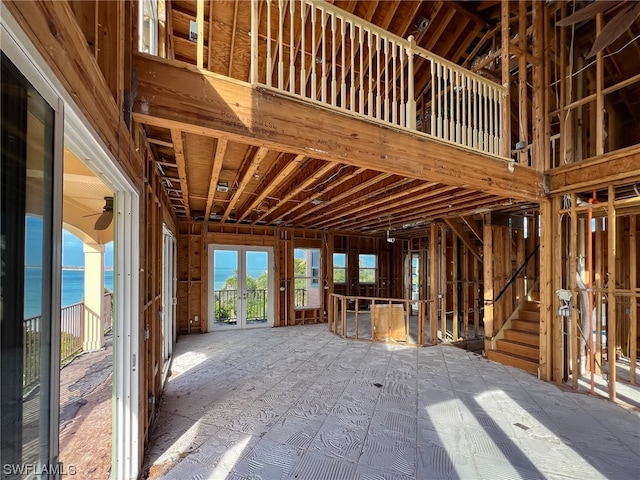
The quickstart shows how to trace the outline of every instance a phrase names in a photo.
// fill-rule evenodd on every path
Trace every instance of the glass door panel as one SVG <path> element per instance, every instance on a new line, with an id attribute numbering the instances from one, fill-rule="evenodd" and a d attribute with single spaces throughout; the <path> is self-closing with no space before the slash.
<path id="1" fill-rule="evenodd" d="M 242 314 L 243 326 L 265 326 L 268 322 L 268 295 L 269 291 L 268 264 L 268 252 L 263 251 L 245 250 L 244 277 L 244 290 L 242 293 L 242 298 L 244 302 L 244 316 Z"/>
<path id="2" fill-rule="evenodd" d="M 209 323 L 211 330 L 238 328 L 249 328 L 273 325 L 272 285 L 271 262 L 272 248 L 262 247 L 210 246 L 210 279 L 209 312 L 211 312 Z"/>
<path id="3" fill-rule="evenodd" d="M 238 283 L 239 262 L 240 258 L 237 250 L 229 249 L 214 249 L 213 260 L 213 273 L 212 277 L 214 282 L 212 308 L 212 317 L 210 322 L 213 327 L 229 328 L 239 327 L 238 321 L 239 315 L 238 288 L 239 282 Z"/>

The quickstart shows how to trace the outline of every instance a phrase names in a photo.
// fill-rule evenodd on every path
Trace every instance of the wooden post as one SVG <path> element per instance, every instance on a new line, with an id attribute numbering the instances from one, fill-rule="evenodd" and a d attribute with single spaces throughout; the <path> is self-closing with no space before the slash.
<path id="1" fill-rule="evenodd" d="M 479 280 L 480 274 L 480 262 L 474 255 L 473 260 L 473 276 L 474 280 L 473 285 L 474 292 L 473 296 L 474 300 L 474 338 L 478 338 L 479 334 L 480 308 L 480 303 L 479 290 L 480 284 Z"/>
<path id="2" fill-rule="evenodd" d="M 438 257 L 437 253 L 438 235 L 438 227 L 436 223 L 432 222 L 430 227 L 429 250 L 429 278 L 430 300 L 431 300 L 429 312 L 430 340 L 431 344 L 436 345 L 438 344 L 437 334 L 438 324 Z"/>
<path id="3" fill-rule="evenodd" d="M 616 350 L 617 344 L 616 331 L 617 325 L 616 291 L 616 226 L 617 222 L 615 206 L 615 187 L 610 185 L 608 191 L 607 225 L 608 235 L 608 250 L 607 263 L 608 273 L 607 277 L 608 287 L 607 344 L 608 377 L 609 389 L 609 401 L 616 401 Z"/>
<path id="4" fill-rule="evenodd" d="M 637 320 L 639 298 L 636 296 L 630 296 L 630 318 L 631 322 L 630 329 L 630 384 L 636 384 L 637 342 Z M 629 258 L 630 272 L 629 276 L 630 280 L 630 289 L 633 294 L 638 293 L 637 288 L 637 215 L 630 215 L 630 222 L 629 249 L 630 253 Z"/>
<path id="5" fill-rule="evenodd" d="M 518 31 L 518 38 L 520 50 L 518 54 L 518 101 L 519 107 L 518 118 L 519 127 L 518 134 L 518 139 L 528 145 L 529 141 L 528 136 L 528 113 L 527 108 L 528 104 L 527 83 L 527 60 L 526 55 L 528 50 L 527 41 L 527 0 L 519 0 Z M 519 163 L 523 163 L 523 159 L 519 157 Z M 531 166 L 528 161 L 524 161 L 527 166 Z M 527 149 L 524 154 L 529 154 Z"/>
<path id="6" fill-rule="evenodd" d="M 540 317 L 539 366 L 540 378 L 549 382 L 552 378 L 552 347 L 553 329 L 552 327 L 554 315 L 553 306 L 553 277 L 552 273 L 553 257 L 553 231 L 554 219 L 552 207 L 552 202 L 548 200 L 543 200 L 540 204 L 540 216 L 542 224 L 542 228 L 540 240 L 540 280 L 539 284 L 540 292 Z M 534 232 L 529 232 L 530 237 L 534 235 Z"/>
<path id="7" fill-rule="evenodd" d="M 516 245 L 516 264 L 518 269 L 524 262 L 526 257 L 525 252 L 525 246 L 524 231 L 521 229 L 517 229 L 514 233 Z M 516 280 L 516 296 L 518 304 L 525 299 L 526 294 L 524 280 L 526 270 L 523 269 Z"/>
<path id="8" fill-rule="evenodd" d="M 602 155 L 604 152 L 604 97 L 603 93 L 604 69 L 603 49 L 596 56 L 596 151 L 596 155 Z M 596 36 L 600 35 L 602 29 L 603 19 L 603 13 L 598 13 L 596 16 Z"/>
<path id="9" fill-rule="evenodd" d="M 204 0 L 197 0 L 197 68 L 202 69 L 204 64 Z"/>
<path id="10" fill-rule="evenodd" d="M 553 238 L 551 243 L 553 250 L 551 259 L 553 268 L 553 289 L 559 289 L 563 287 L 562 278 L 563 257 L 562 246 L 562 216 L 559 212 L 561 208 L 562 196 L 557 196 L 553 198 L 552 222 L 553 224 Z M 552 323 L 553 327 L 553 376 L 557 385 L 561 385 L 563 381 L 563 365 L 564 363 L 563 350 L 564 317 L 559 316 L 560 301 L 557 295 L 553 294 L 553 306 L 551 314 L 556 321 Z"/>
<path id="11" fill-rule="evenodd" d="M 462 246 L 462 299 L 463 307 L 462 305 L 463 313 L 463 336 L 465 340 L 469 338 L 469 265 L 469 255 L 467 254 L 468 250 L 466 246 Z"/>
<path id="12" fill-rule="evenodd" d="M 442 341 L 447 343 L 447 335 L 446 337 L 447 329 L 447 288 L 448 267 L 447 258 L 447 239 L 446 228 L 443 224 L 440 228 L 441 235 L 440 280 L 440 287 L 441 309 L 440 317 Z"/>
<path id="13" fill-rule="evenodd" d="M 572 293 L 571 324 L 570 338 L 571 362 L 572 388 L 578 390 L 578 382 L 580 374 L 580 368 L 579 361 L 580 361 L 578 324 L 579 320 L 578 315 L 578 305 L 579 297 L 577 289 L 577 282 L 576 278 L 577 270 L 578 248 L 577 244 L 578 230 L 578 225 L 576 208 L 576 193 L 571 193 L 570 230 L 569 236 L 570 240 L 570 244 L 569 259 L 570 263 L 569 268 L 569 281 L 570 289 Z"/>
<path id="14" fill-rule="evenodd" d="M 493 234 L 491 222 L 491 214 L 487 213 L 484 218 L 483 235 L 483 273 L 484 295 L 484 322 L 485 344 L 485 355 L 491 348 L 491 342 L 493 335 L 493 312 L 494 306 L 493 302 L 494 294 L 493 287 L 494 283 L 493 279 L 494 275 L 493 266 Z"/>
<path id="15" fill-rule="evenodd" d="M 510 94 L 509 92 L 510 78 L 509 64 L 510 54 L 509 11 L 509 0 L 502 0 L 501 5 L 501 31 L 502 53 L 501 59 L 502 67 L 502 83 L 507 89 L 505 96 L 502 100 L 502 135 L 501 156 L 511 158 L 511 128 L 510 105 Z M 485 317 L 486 315 L 486 304 L 485 306 Z"/>
<path id="16" fill-rule="evenodd" d="M 452 236 L 452 291 L 453 300 L 452 298 L 453 308 L 453 322 L 452 329 L 454 342 L 458 341 L 459 337 L 459 309 L 458 294 L 459 288 L 458 273 L 459 269 L 458 260 L 458 239 L 454 233 Z"/>
<path id="17" fill-rule="evenodd" d="M 533 69 L 532 107 L 533 111 L 532 118 L 533 136 L 532 167 L 537 171 L 542 172 L 547 168 L 546 161 L 545 147 L 548 142 L 546 138 L 547 113 L 548 111 L 545 107 L 546 87 L 549 83 L 545 83 L 544 38 L 545 22 L 544 13 L 545 11 L 544 2 L 533 0 L 533 56 L 534 60 Z"/>

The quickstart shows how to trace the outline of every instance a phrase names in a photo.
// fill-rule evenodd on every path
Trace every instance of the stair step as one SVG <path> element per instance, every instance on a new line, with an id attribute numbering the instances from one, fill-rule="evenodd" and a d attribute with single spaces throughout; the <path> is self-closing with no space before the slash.
<path id="1" fill-rule="evenodd" d="M 538 362 L 531 361 L 531 360 L 521 356 L 493 350 L 488 350 L 488 359 L 501 363 L 508 366 L 512 366 L 526 371 L 535 375 L 538 373 Z"/>
<path id="2" fill-rule="evenodd" d="M 501 339 L 497 341 L 497 347 L 495 351 L 499 351 L 505 353 L 514 354 L 531 360 L 537 362 L 539 357 L 539 347 L 511 340 Z"/>
<path id="3" fill-rule="evenodd" d="M 520 318 L 518 319 L 513 319 L 511 322 L 511 328 L 515 330 L 523 331 L 533 333 L 538 333 L 540 328 L 539 322 Z"/>
<path id="4" fill-rule="evenodd" d="M 539 333 L 534 333 L 513 329 L 509 329 L 504 331 L 504 338 L 508 340 L 512 340 L 529 345 L 535 346 L 539 346 Z"/>
<path id="5" fill-rule="evenodd" d="M 518 319 L 525 320 L 529 320 L 534 321 L 539 323 L 540 318 L 540 314 L 539 311 L 534 312 L 532 311 L 522 310 L 518 310 Z"/>
<path id="6" fill-rule="evenodd" d="M 520 309 L 523 310 L 534 312 L 539 312 L 540 308 L 540 303 L 537 301 L 524 300 L 521 304 Z"/>

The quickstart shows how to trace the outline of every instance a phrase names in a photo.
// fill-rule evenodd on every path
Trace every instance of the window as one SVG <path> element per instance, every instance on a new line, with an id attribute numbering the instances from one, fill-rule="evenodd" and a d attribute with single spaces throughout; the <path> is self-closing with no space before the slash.
<path id="1" fill-rule="evenodd" d="M 296 248 L 294 251 L 294 275 L 295 279 L 294 302 L 296 308 L 314 308 L 320 306 L 320 250 L 312 248 Z"/>
<path id="2" fill-rule="evenodd" d="M 320 250 L 312 250 L 311 253 L 311 284 L 316 286 L 319 284 L 320 270 Z"/>
<path id="3" fill-rule="evenodd" d="M 377 259 L 376 255 L 370 254 L 359 254 L 359 283 L 371 284 L 376 283 L 377 276 L 376 267 L 377 263 Z"/>
<path id="4" fill-rule="evenodd" d="M 346 253 L 333 253 L 333 279 L 334 283 L 342 284 L 346 283 Z"/>
<path id="5" fill-rule="evenodd" d="M 156 55 L 158 54 L 158 9 L 157 0 L 140 0 L 139 5 L 139 46 L 138 48 L 140 52 Z"/>

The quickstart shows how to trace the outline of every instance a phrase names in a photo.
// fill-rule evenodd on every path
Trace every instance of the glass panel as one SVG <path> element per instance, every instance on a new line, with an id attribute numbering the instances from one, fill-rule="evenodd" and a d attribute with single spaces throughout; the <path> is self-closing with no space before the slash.
<path id="1" fill-rule="evenodd" d="M 294 300 L 296 308 L 315 308 L 320 306 L 320 256 L 320 250 L 309 248 L 296 248 L 294 251 L 294 273 L 295 279 Z"/>
<path id="2" fill-rule="evenodd" d="M 260 251 L 245 251 L 245 291 L 243 296 L 245 300 L 245 312 L 246 316 L 245 323 L 249 325 L 267 324 L 268 315 L 268 253 Z"/>
<path id="3" fill-rule="evenodd" d="M 376 255 L 368 254 L 359 254 L 359 283 L 376 283 Z"/>
<path id="4" fill-rule="evenodd" d="M 334 283 L 338 283 L 342 284 L 346 282 L 346 253 L 333 253 L 333 267 L 334 265 L 333 279 Z"/>
<path id="5" fill-rule="evenodd" d="M 238 263 L 239 259 L 238 252 L 233 250 L 214 250 L 214 324 L 224 326 L 237 325 L 238 313 Z"/>
<path id="6" fill-rule="evenodd" d="M 54 111 L 2 53 L 1 150 L 2 162 L 0 188 L 1 193 L 0 234 L 0 323 L 2 331 L 1 344 L 1 416 L 2 446 L 0 462 L 3 466 L 4 478 L 22 478 L 26 471 L 19 471 L 26 466 L 49 465 L 50 402 L 52 253 L 53 157 Z"/>

